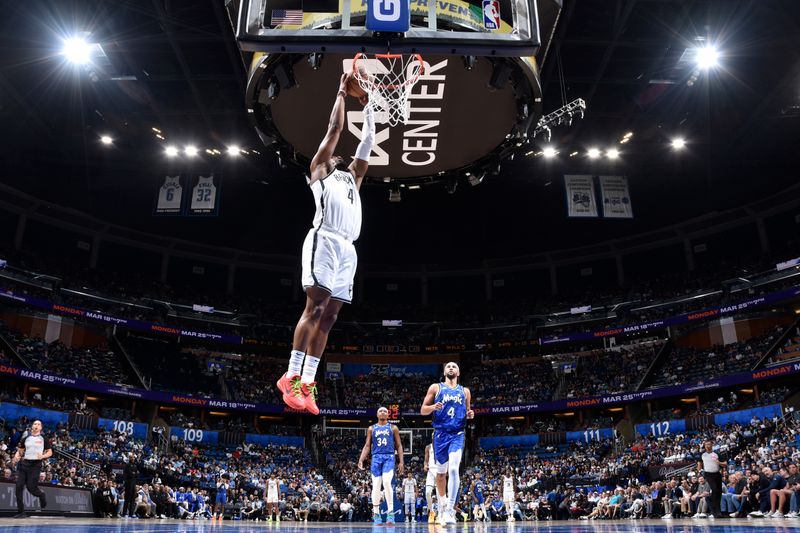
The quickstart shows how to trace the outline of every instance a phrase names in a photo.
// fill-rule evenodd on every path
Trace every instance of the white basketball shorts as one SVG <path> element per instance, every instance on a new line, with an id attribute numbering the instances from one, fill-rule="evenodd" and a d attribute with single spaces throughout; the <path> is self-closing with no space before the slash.
<path id="1" fill-rule="evenodd" d="M 311 228 L 303 244 L 302 255 L 302 282 L 304 289 L 315 286 L 330 292 L 333 299 L 347 303 L 351 303 L 352 299 L 354 278 L 357 266 L 357 255 L 353 243 L 333 233 L 323 230 L 318 230 Z"/>

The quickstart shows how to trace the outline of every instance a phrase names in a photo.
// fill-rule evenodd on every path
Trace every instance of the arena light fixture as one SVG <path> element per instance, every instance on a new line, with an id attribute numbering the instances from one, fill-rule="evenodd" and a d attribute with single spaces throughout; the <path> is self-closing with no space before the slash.
<path id="1" fill-rule="evenodd" d="M 587 152 L 587 156 L 591 159 L 596 159 L 600 157 L 601 153 L 600 149 L 596 148 L 592 147 L 594 148 L 590 148 Z"/>
<path id="2" fill-rule="evenodd" d="M 686 143 L 685 139 L 681 137 L 677 137 L 671 140 L 671 147 L 675 150 L 680 150 L 684 148 Z"/>
<path id="3" fill-rule="evenodd" d="M 193 157 L 197 155 L 198 153 L 198 149 L 196 146 L 192 145 L 189 145 L 185 146 L 184 151 L 185 155 L 189 157 Z"/>
<path id="4" fill-rule="evenodd" d="M 555 148 L 551 146 L 548 146 L 543 148 L 542 152 L 544 157 L 548 159 L 550 159 L 554 157 L 558 154 L 558 152 Z"/>
<path id="5" fill-rule="evenodd" d="M 85 65 L 89 63 L 91 58 L 91 46 L 85 39 L 78 37 L 71 37 L 73 38 L 66 39 L 63 44 L 62 53 L 69 62 L 76 65 Z"/>
<path id="6" fill-rule="evenodd" d="M 172 146 L 168 146 L 165 148 L 165 152 L 168 157 L 174 157 L 178 155 L 179 151 L 178 147 Z"/>
<path id="7" fill-rule="evenodd" d="M 105 145 L 110 145 L 113 143 L 113 139 L 108 135 L 104 135 L 100 137 L 100 139 L 101 143 Z"/>
<path id="8" fill-rule="evenodd" d="M 718 50 L 714 46 L 709 45 L 697 48 L 695 57 L 698 67 L 703 70 L 708 70 L 718 65 L 720 55 Z"/>
<path id="9" fill-rule="evenodd" d="M 232 157 L 236 157 L 236 156 L 240 155 L 240 147 L 236 145 L 232 145 L 227 147 L 227 154 Z"/>
<path id="10" fill-rule="evenodd" d="M 612 148 L 608 150 L 607 149 L 606 156 L 607 158 L 613 160 L 617 159 L 619 156 L 619 152 L 616 148 Z"/>

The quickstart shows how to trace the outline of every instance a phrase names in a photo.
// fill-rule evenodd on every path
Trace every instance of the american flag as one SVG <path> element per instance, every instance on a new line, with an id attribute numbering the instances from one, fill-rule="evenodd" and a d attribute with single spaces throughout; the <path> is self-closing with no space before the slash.
<path id="1" fill-rule="evenodd" d="M 303 10 L 295 10 L 277 9 L 271 11 L 271 20 L 270 24 L 273 26 L 282 25 L 300 25 L 303 21 Z"/>

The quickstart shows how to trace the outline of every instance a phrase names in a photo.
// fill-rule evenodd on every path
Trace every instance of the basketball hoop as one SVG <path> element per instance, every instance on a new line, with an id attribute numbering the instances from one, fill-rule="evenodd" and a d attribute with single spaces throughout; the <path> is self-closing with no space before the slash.
<path id="1" fill-rule="evenodd" d="M 395 126 L 400 123 L 405 123 L 409 116 L 408 99 L 413 87 L 424 72 L 424 63 L 421 54 L 375 54 L 370 57 L 363 53 L 357 53 L 353 60 L 352 73 L 361 88 L 368 93 L 369 101 L 368 106 L 372 108 L 375 113 L 384 112 L 390 126 Z"/>

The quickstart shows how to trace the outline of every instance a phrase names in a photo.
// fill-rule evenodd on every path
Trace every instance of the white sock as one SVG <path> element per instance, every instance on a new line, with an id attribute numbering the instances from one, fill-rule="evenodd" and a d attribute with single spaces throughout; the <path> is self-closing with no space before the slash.
<path id="1" fill-rule="evenodd" d="M 307 354 L 306 353 L 302 370 L 302 374 L 301 383 L 307 384 L 315 382 L 316 372 L 321 358 L 315 357 Z"/>
<path id="2" fill-rule="evenodd" d="M 292 350 L 288 369 L 287 374 L 288 378 L 302 374 L 302 369 L 305 353 L 301 351 L 296 350 Z"/>

